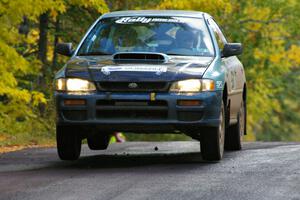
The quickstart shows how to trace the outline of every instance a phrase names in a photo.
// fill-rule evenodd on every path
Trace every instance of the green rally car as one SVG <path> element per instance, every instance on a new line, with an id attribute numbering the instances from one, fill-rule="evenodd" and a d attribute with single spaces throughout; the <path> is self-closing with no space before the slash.
<path id="1" fill-rule="evenodd" d="M 243 66 L 236 56 L 242 53 L 242 45 L 238 43 L 229 43 L 214 19 L 208 13 L 188 11 L 147 11 L 126 11 L 114 12 L 102 15 L 91 27 L 74 51 L 71 43 L 61 43 L 57 45 L 56 52 L 71 57 L 63 68 L 55 76 L 55 96 L 57 111 L 57 147 L 59 157 L 64 160 L 74 160 L 79 158 L 82 140 L 87 138 L 88 146 L 93 150 L 102 150 L 107 148 L 110 134 L 119 131 L 138 133 L 174 133 L 185 134 L 199 141 L 202 157 L 206 160 L 220 160 L 223 155 L 224 148 L 228 150 L 240 150 L 243 136 L 246 132 L 246 81 Z"/>

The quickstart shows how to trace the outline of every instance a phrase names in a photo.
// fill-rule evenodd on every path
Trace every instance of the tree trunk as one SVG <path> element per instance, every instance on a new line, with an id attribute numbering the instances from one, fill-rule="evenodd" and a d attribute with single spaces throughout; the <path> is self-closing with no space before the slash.
<path id="1" fill-rule="evenodd" d="M 54 43 L 54 47 L 53 56 L 52 65 L 54 68 L 57 67 L 57 53 L 55 49 L 56 45 L 58 44 L 60 31 L 60 23 L 59 16 L 57 16 L 55 24 L 55 34 Z"/>
<path id="2" fill-rule="evenodd" d="M 44 65 L 46 64 L 47 60 L 47 36 L 49 20 L 49 16 L 48 12 L 44 13 L 45 14 L 40 15 L 39 22 L 39 28 L 40 34 L 39 32 L 38 51 L 38 57 L 43 64 Z M 45 71 L 43 68 L 43 76 Z"/>
<path id="3" fill-rule="evenodd" d="M 19 33 L 21 34 L 25 34 L 23 35 L 27 36 L 30 30 L 29 23 L 29 21 L 27 17 L 25 16 L 24 15 L 23 20 L 19 26 Z"/>
<path id="4" fill-rule="evenodd" d="M 39 76 L 38 80 L 38 84 L 40 87 L 42 91 L 46 92 L 48 87 L 47 87 L 46 83 L 47 73 L 47 67 L 48 69 L 47 62 L 47 42 L 48 38 L 47 37 L 49 21 L 49 13 L 47 12 L 39 16 L 39 32 L 38 51 L 38 57 L 42 64 L 41 76 Z M 46 105 L 44 104 L 40 104 L 39 107 L 40 115 L 43 117 L 45 114 L 46 109 Z"/>

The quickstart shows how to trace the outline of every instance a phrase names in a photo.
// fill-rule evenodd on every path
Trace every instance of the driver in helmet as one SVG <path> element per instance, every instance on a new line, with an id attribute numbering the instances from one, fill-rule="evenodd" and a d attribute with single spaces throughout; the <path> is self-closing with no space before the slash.
<path id="1" fill-rule="evenodd" d="M 176 32 L 176 48 L 181 49 L 188 49 L 192 51 L 194 47 L 194 43 L 196 40 L 195 34 L 193 32 L 180 29 Z"/>

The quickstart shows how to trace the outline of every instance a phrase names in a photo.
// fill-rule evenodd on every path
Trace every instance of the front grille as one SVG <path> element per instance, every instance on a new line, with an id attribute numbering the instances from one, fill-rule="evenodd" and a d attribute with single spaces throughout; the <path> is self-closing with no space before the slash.
<path id="1" fill-rule="evenodd" d="M 166 119 L 168 116 L 168 107 L 167 102 L 163 101 L 148 101 L 140 100 L 142 101 L 136 100 L 98 100 L 96 108 L 96 118 L 99 119 L 141 119 L 139 120 L 148 119 Z"/>
<path id="2" fill-rule="evenodd" d="M 80 121 L 87 120 L 87 115 L 86 111 L 82 110 L 64 110 L 63 113 L 64 118 L 68 119 L 66 120 Z"/>
<path id="3" fill-rule="evenodd" d="M 99 90 L 102 91 L 129 92 L 164 92 L 168 91 L 169 85 L 167 82 L 98 82 L 97 85 Z"/>
<path id="4" fill-rule="evenodd" d="M 178 120 L 181 121 L 197 121 L 202 119 L 202 113 L 189 111 L 178 111 L 177 114 Z"/>

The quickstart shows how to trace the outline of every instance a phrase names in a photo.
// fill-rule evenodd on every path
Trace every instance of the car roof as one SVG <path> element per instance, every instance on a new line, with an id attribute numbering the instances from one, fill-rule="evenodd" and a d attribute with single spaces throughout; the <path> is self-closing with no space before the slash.
<path id="1" fill-rule="evenodd" d="M 206 16 L 207 14 L 207 13 L 196 11 L 175 10 L 174 10 L 130 10 L 126 11 L 117 11 L 109 13 L 107 13 L 101 16 L 101 18 L 119 17 L 128 16 L 157 16 L 176 17 L 186 17 L 203 18 L 204 13 Z"/>

